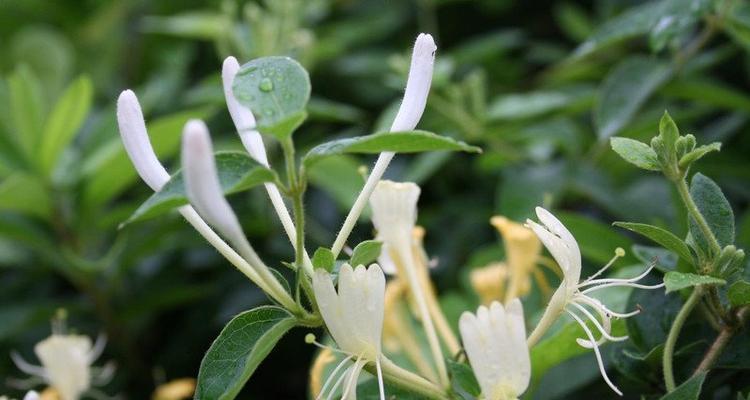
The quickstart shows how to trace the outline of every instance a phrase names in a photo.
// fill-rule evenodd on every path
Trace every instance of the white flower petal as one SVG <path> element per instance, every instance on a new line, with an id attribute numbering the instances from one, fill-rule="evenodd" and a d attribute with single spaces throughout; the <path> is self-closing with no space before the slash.
<path id="1" fill-rule="evenodd" d="M 34 351 L 45 369 L 48 383 L 59 392 L 63 400 L 77 400 L 91 385 L 90 364 L 90 355 L 92 344 L 88 337 L 76 335 L 58 335 L 54 334 L 36 345 Z"/>
<path id="2" fill-rule="evenodd" d="M 231 208 L 224 195 L 220 185 L 213 153 L 213 149 L 206 124 L 199 120 L 189 120 L 183 129 L 182 154 L 182 170 L 184 174 L 185 184 L 188 198 L 199 214 L 211 225 L 233 242 L 240 243 L 244 240 L 244 235 L 236 215 Z"/>
<path id="3" fill-rule="evenodd" d="M 125 90 L 120 94 L 117 104 L 117 119 L 122 141 L 127 153 L 138 173 L 145 183 L 155 191 L 159 191 L 170 178 L 169 174 L 159 161 L 150 142 L 141 108 L 133 91 Z"/>
<path id="4" fill-rule="evenodd" d="M 409 182 L 397 182 L 382 180 L 377 185 L 370 198 L 370 203 L 372 210 L 372 221 L 379 236 L 392 251 L 397 251 L 404 246 L 411 248 L 412 231 L 416 222 L 417 212 L 417 204 L 421 189 L 416 184 Z"/>
<path id="5" fill-rule="evenodd" d="M 238 102 L 233 93 L 232 87 L 234 78 L 241 67 L 235 58 L 230 56 L 225 59 L 222 68 L 222 78 L 225 98 L 230 115 L 239 134 L 242 142 L 245 148 L 252 157 L 262 165 L 268 166 L 267 154 L 260 133 L 255 129 L 256 125 L 256 121 L 251 110 Z"/>
<path id="6" fill-rule="evenodd" d="M 414 129 L 422 116 L 431 84 L 435 52 L 437 48 L 431 35 L 422 33 L 417 38 L 413 50 L 410 69 L 404 96 L 401 105 L 392 125 L 391 131 L 404 131 Z"/>

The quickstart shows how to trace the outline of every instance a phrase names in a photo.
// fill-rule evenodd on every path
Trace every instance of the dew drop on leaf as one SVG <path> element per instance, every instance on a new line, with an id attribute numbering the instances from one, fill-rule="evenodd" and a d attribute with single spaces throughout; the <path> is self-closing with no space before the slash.
<path id="1" fill-rule="evenodd" d="M 273 84 L 271 80 L 267 78 L 263 78 L 259 84 L 259 89 L 264 92 L 269 92 L 273 90 Z"/>

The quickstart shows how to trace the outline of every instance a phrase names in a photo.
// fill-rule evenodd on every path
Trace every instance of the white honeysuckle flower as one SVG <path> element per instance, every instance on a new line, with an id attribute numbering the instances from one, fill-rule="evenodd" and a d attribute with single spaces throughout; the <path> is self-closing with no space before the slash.
<path id="1" fill-rule="evenodd" d="M 169 179 L 170 175 L 158 160 L 149 139 L 141 107 L 134 92 L 130 90 L 125 90 L 120 95 L 117 102 L 117 119 L 122 141 L 127 153 L 138 173 L 146 184 L 155 191 L 159 191 Z"/>
<path id="2" fill-rule="evenodd" d="M 256 161 L 265 166 L 269 165 L 265 148 L 261 135 L 256 129 L 256 121 L 252 111 L 238 102 L 233 93 L 232 86 L 235 77 L 240 68 L 238 61 L 233 56 L 225 58 L 222 69 L 222 79 L 225 98 L 230 115 L 239 134 L 242 142 L 247 151 Z"/>
<path id="3" fill-rule="evenodd" d="M 663 287 L 664 283 L 651 286 L 636 283 L 650 273 L 654 266 L 652 265 L 640 275 L 630 279 L 596 278 L 612 265 L 616 259 L 625 255 L 624 250 L 618 248 L 613 259 L 597 272 L 585 280 L 580 282 L 581 267 L 581 254 L 576 240 L 564 225 L 547 210 L 537 206 L 536 213 L 541 225 L 531 220 L 527 220 L 527 224 L 539 238 L 557 262 L 563 273 L 563 281 L 552 297 L 539 323 L 528 339 L 529 346 L 535 344 L 558 317 L 565 312 L 579 324 L 586 334 L 587 339 L 581 338 L 576 339 L 577 343 L 583 347 L 593 349 L 595 353 L 601 374 L 606 383 L 619 395 L 623 394 L 607 376 L 598 346 L 607 341 L 620 341 L 627 340 L 627 336 L 616 337 L 611 335 L 611 318 L 626 318 L 638 314 L 640 310 L 627 313 L 620 313 L 611 310 L 600 301 L 588 294 L 609 287 L 629 287 L 645 289 L 655 289 Z M 591 321 L 602 336 L 597 340 L 587 325 L 586 320 Z M 594 311 L 599 318 L 592 314 L 590 310 Z"/>
<path id="4" fill-rule="evenodd" d="M 203 121 L 197 120 L 191 120 L 186 123 L 183 131 L 182 150 L 182 168 L 184 175 L 187 196 L 191 204 L 204 219 L 232 242 L 238 241 L 245 237 L 237 217 L 223 194 L 219 179 L 212 145 L 207 127 Z"/>
<path id="5" fill-rule="evenodd" d="M 430 34 L 420 33 L 416 39 L 412 55 L 410 68 L 404 95 L 402 102 L 391 128 L 391 131 L 402 131 L 414 129 L 421 118 L 424 111 L 431 84 L 433 72 L 435 53 L 437 49 L 434 40 Z"/>
<path id="6" fill-rule="evenodd" d="M 376 240 L 383 241 L 383 252 L 387 263 L 393 264 L 391 252 L 399 252 L 412 247 L 413 231 L 416 223 L 417 213 L 417 204 L 421 190 L 418 185 L 410 182 L 395 182 L 387 180 L 381 180 L 377 185 L 370 198 L 370 204 L 372 211 L 372 221 L 377 233 Z"/>
<path id="7" fill-rule="evenodd" d="M 420 33 L 415 42 L 412 54 L 410 69 L 403 98 L 396 116 L 391 126 L 391 131 L 406 131 L 414 129 L 421 118 L 424 111 L 431 84 L 433 72 L 435 53 L 437 49 L 434 40 L 430 34 Z M 362 190 L 355 201 L 342 226 L 331 248 L 334 255 L 338 255 L 343 248 L 350 233 L 367 203 L 376 185 L 380 181 L 395 153 L 391 152 L 381 152 Z"/>
<path id="8" fill-rule="evenodd" d="M 347 383 L 343 390 L 343 399 L 348 400 L 356 399 L 356 388 L 358 377 L 363 367 L 370 362 L 375 363 L 380 391 L 380 398 L 385 399 L 384 394 L 381 364 L 381 344 L 384 316 L 385 276 L 378 264 L 373 264 L 367 269 L 362 264 L 353 269 L 349 264 L 344 264 L 339 271 L 338 280 L 338 294 L 334 288 L 332 276 L 323 269 L 315 270 L 312 281 L 315 298 L 326 326 L 340 350 L 335 350 L 345 354 L 346 358 L 337 366 L 323 385 L 317 398 L 320 399 L 327 391 L 332 397 L 345 379 Z M 310 333 L 306 341 L 325 348 Z M 342 369 L 349 361 L 353 361 L 352 365 L 339 374 Z M 337 375 L 339 376 L 329 390 L 329 386 Z"/>
<path id="9" fill-rule="evenodd" d="M 35 366 L 26 361 L 16 352 L 11 353 L 12 360 L 20 370 L 34 377 L 40 378 L 59 393 L 62 400 L 77 400 L 91 388 L 92 384 L 99 385 L 107 384 L 114 373 L 114 366 L 109 364 L 103 368 L 95 368 L 91 365 L 97 360 L 103 351 L 107 341 L 101 334 L 93 345 L 91 339 L 86 336 L 72 334 L 54 333 L 49 337 L 36 344 L 34 350 L 36 355 L 41 362 L 41 366 Z M 32 399 L 37 398 L 29 391 L 26 398 Z"/>
<path id="10" fill-rule="evenodd" d="M 24 400 L 38 400 L 40 399 L 40 395 L 35 391 L 32 390 L 32 391 L 27 392 L 23 399 Z"/>
<path id="11" fill-rule="evenodd" d="M 511 300 L 505 307 L 495 300 L 489 307 L 480 306 L 475 315 L 467 311 L 462 314 L 459 323 L 459 328 L 466 352 L 468 358 L 478 382 L 485 400 L 509 400 L 516 399 L 528 389 L 531 372 L 529 349 L 526 343 L 526 332 L 522 304 L 518 298 Z"/>

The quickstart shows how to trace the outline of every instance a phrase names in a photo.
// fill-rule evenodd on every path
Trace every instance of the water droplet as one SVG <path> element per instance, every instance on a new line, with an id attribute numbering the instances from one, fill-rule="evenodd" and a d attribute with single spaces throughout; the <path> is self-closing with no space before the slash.
<path id="1" fill-rule="evenodd" d="M 274 115 L 274 110 L 270 108 L 267 108 L 263 110 L 265 115 L 270 117 L 270 116 Z"/>
<path id="2" fill-rule="evenodd" d="M 259 85 L 259 89 L 264 92 L 269 92 L 273 90 L 273 84 L 271 80 L 267 78 L 263 78 L 260 82 Z"/>

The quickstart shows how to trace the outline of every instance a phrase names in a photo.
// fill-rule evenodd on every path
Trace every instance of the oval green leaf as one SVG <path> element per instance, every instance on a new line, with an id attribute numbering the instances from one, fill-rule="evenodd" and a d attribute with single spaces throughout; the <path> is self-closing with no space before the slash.
<path id="1" fill-rule="evenodd" d="M 255 59 L 242 66 L 235 78 L 233 84 L 233 92 L 238 101 L 252 110 L 256 119 L 257 127 L 260 132 L 282 138 L 289 136 L 299 126 L 306 116 L 305 109 L 310 96 L 311 87 L 308 73 L 298 62 L 288 57 L 275 56 Z"/>
<path id="2" fill-rule="evenodd" d="M 615 222 L 613 225 L 624 228 L 637 233 L 646 237 L 657 243 L 663 247 L 676 253 L 681 258 L 687 262 L 692 264 L 694 261 L 689 249 L 685 242 L 670 232 L 656 226 L 639 223 Z"/>
<path id="3" fill-rule="evenodd" d="M 275 172 L 259 164 L 245 153 L 237 152 L 217 152 L 215 157 L 219 180 L 224 194 L 230 194 L 247 190 L 262 183 L 275 181 L 276 177 Z M 147 219 L 166 213 L 172 209 L 188 203 L 183 175 L 179 170 L 170 179 L 159 192 L 155 193 L 144 202 L 121 226 Z"/>
<path id="4" fill-rule="evenodd" d="M 594 109 L 594 120 L 599 138 L 603 139 L 613 136 L 628 124 L 640 107 L 644 104 L 651 94 L 668 80 L 672 72 L 670 65 L 655 59 L 641 57 L 631 57 L 618 64 L 607 76 L 601 86 L 598 100 Z"/>
<path id="5" fill-rule="evenodd" d="M 633 139 L 620 137 L 613 137 L 610 141 L 612 149 L 626 161 L 640 168 L 653 171 L 659 171 L 661 170 L 656 153 L 652 148 L 644 143 Z"/>
<path id="6" fill-rule="evenodd" d="M 722 248 L 726 246 L 734 243 L 735 228 L 734 221 L 734 215 L 731 206 L 720 188 L 714 181 L 702 174 L 696 173 L 691 180 L 690 191 L 690 195 L 693 199 L 698 209 L 705 219 L 711 231 Z M 690 217 L 690 234 L 696 245 L 703 250 L 705 254 L 710 254 L 710 247 L 700 228 L 694 220 Z"/>
<path id="7" fill-rule="evenodd" d="M 381 132 L 370 135 L 336 140 L 320 144 L 309 151 L 304 158 L 305 165 L 309 166 L 326 157 L 344 154 L 372 154 L 384 152 L 414 153 L 432 151 L 462 151 L 480 153 L 481 149 L 456 140 L 427 131 L 415 130 L 416 131 L 392 132 Z"/>
<path id="8" fill-rule="evenodd" d="M 690 273 L 684 273 L 673 271 L 665 273 L 664 280 L 666 288 L 666 293 L 677 291 L 685 288 L 703 285 L 721 285 L 726 284 L 726 280 L 705 275 L 701 275 Z"/>
<path id="9" fill-rule="evenodd" d="M 209 349 L 201 362 L 194 399 L 212 399 L 225 400 L 234 399 L 258 366 L 270 352 L 283 335 L 296 325 L 296 321 L 294 317 L 282 308 L 275 306 L 263 306 L 239 314 L 226 325 Z"/>

